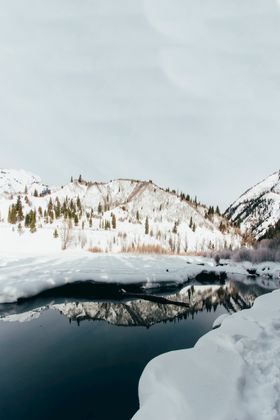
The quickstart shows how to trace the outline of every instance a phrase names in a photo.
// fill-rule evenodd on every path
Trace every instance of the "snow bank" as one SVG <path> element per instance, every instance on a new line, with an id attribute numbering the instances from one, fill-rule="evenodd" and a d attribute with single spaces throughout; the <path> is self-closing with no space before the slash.
<path id="1" fill-rule="evenodd" d="M 230 314 L 223 314 L 219 316 L 214 322 L 212 328 L 214 329 L 220 327 L 224 320 L 230 316 Z"/>
<path id="2" fill-rule="evenodd" d="M 77 281 L 89 281 L 124 284 L 141 283 L 146 289 L 156 287 L 164 283 L 182 285 L 202 273 L 224 273 L 231 278 L 241 279 L 245 281 L 252 264 L 230 264 L 216 267 L 212 259 L 193 257 L 119 254 L 97 254 L 77 250 L 59 251 L 53 254 L 21 255 L 16 253 L 12 256 L 6 255 L 0 257 L 0 303 L 14 302 L 21 298 L 34 296 L 43 291 Z M 255 280 L 257 284 L 268 289 L 280 288 L 280 281 L 278 275 L 280 271 L 280 265 L 273 263 L 256 265 L 257 276 Z M 208 284 L 211 278 L 205 282 Z"/>
<path id="3" fill-rule="evenodd" d="M 56 254 L 20 257 L 6 257 L 0 258 L 0 303 L 13 302 L 20 298 L 33 296 L 45 290 L 73 282 L 90 280 L 105 283 L 117 283 L 121 284 L 144 283 L 147 288 L 155 286 L 158 282 L 173 282 L 177 284 L 183 284 L 191 276 L 195 276 L 202 268 L 193 264 L 187 265 L 185 259 L 176 257 L 138 256 L 119 254 L 94 254 L 83 251 L 61 251 Z"/>
<path id="4" fill-rule="evenodd" d="M 158 357 L 150 362 L 144 371 L 139 384 L 140 410 L 134 415 L 133 420 L 180 420 L 184 419 L 193 420 L 238 420 L 252 419 L 257 420 L 276 420 L 280 418 L 280 312 L 280 291 L 276 291 L 270 294 L 259 297 L 251 309 L 242 311 L 224 319 L 220 328 L 212 331 L 201 338 L 193 349 L 171 352 Z"/>

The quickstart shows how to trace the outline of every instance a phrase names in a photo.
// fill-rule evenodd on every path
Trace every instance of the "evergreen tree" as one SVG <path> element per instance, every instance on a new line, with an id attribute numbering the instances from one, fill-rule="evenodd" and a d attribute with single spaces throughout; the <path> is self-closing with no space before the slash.
<path id="1" fill-rule="evenodd" d="M 220 221 L 219 230 L 223 233 L 225 233 L 227 229 L 227 227 L 225 223 L 221 222 Z"/>
<path id="2" fill-rule="evenodd" d="M 106 220 L 105 223 L 105 230 L 110 230 L 111 228 L 111 226 L 110 221 Z"/>
<path id="3" fill-rule="evenodd" d="M 24 220 L 23 209 L 22 205 L 21 198 L 22 197 L 18 196 L 17 201 L 15 208 L 16 208 L 17 219 L 19 222 Z"/>
<path id="4" fill-rule="evenodd" d="M 191 229 L 193 225 L 193 220 L 191 216 L 189 226 Z"/>
<path id="5" fill-rule="evenodd" d="M 177 234 L 177 222 L 175 222 L 173 228 L 172 233 Z"/>
<path id="6" fill-rule="evenodd" d="M 42 208 L 43 207 L 39 206 L 38 211 L 39 217 L 43 217 L 43 213 Z"/>
<path id="7" fill-rule="evenodd" d="M 53 234 L 54 238 L 58 238 L 59 235 L 57 229 L 55 229 Z"/>
<path id="8" fill-rule="evenodd" d="M 79 196 L 77 199 L 77 209 L 80 210 L 81 210 L 81 202 Z"/>
<path id="9" fill-rule="evenodd" d="M 115 229 L 116 229 L 116 217 L 113 213 L 112 215 L 112 228 Z"/>
<path id="10" fill-rule="evenodd" d="M 214 215 L 215 211 L 213 206 L 211 206 L 208 208 L 207 217 L 209 217 L 211 220 Z"/>
<path id="11" fill-rule="evenodd" d="M 89 227 L 92 228 L 92 218 L 90 218 L 89 221 Z"/>
<path id="12" fill-rule="evenodd" d="M 70 182 L 73 183 L 73 176 L 71 176 L 71 178 Z"/>
<path id="13" fill-rule="evenodd" d="M 79 219 L 76 213 L 74 217 L 74 222 L 75 226 L 78 226 L 79 222 Z"/>
<path id="14" fill-rule="evenodd" d="M 65 216 L 67 208 L 67 201 L 65 198 L 63 204 L 61 208 L 61 213 Z"/>
<path id="15" fill-rule="evenodd" d="M 50 222 L 51 223 L 53 223 L 54 219 L 54 212 L 52 211 L 51 210 L 49 214 Z"/>
<path id="16" fill-rule="evenodd" d="M 28 212 L 25 217 L 25 227 L 27 227 L 28 228 L 30 224 L 30 215 Z"/>
<path id="17" fill-rule="evenodd" d="M 70 202 L 69 206 L 71 211 L 75 211 L 75 209 L 76 211 L 75 206 L 72 198 L 70 201 Z"/>
<path id="18" fill-rule="evenodd" d="M 17 220 L 17 212 L 16 207 L 13 203 L 12 205 L 9 209 L 8 216 L 8 223 L 12 224 L 16 224 Z"/>
<path id="19" fill-rule="evenodd" d="M 48 204 L 48 213 L 49 217 L 51 212 L 52 212 L 53 208 L 53 203 L 51 197 Z"/>
<path id="20" fill-rule="evenodd" d="M 140 215 L 138 209 L 136 213 L 136 219 L 138 223 L 140 220 Z"/>
<path id="21" fill-rule="evenodd" d="M 61 215 L 61 205 L 59 200 L 57 197 L 55 208 L 54 207 L 55 215 L 56 219 L 59 219 Z"/>
<path id="22" fill-rule="evenodd" d="M 145 234 L 149 234 L 149 220 L 147 215 L 145 222 Z"/>
<path id="23" fill-rule="evenodd" d="M 38 197 L 38 192 L 36 188 L 34 191 L 34 197 Z"/>
<path id="24" fill-rule="evenodd" d="M 30 221 L 29 226 L 31 234 L 32 233 L 36 232 L 36 215 L 35 211 L 32 211 L 31 209 L 29 216 L 30 214 Z"/>
<path id="25" fill-rule="evenodd" d="M 220 210 L 218 205 L 216 208 L 216 214 L 220 215 Z"/>
<path id="26" fill-rule="evenodd" d="M 82 175 L 79 175 L 78 182 L 81 183 L 82 183 L 83 179 L 82 180 Z"/>
<path id="27" fill-rule="evenodd" d="M 101 214 L 103 210 L 102 205 L 99 201 L 98 208 L 98 214 Z"/>

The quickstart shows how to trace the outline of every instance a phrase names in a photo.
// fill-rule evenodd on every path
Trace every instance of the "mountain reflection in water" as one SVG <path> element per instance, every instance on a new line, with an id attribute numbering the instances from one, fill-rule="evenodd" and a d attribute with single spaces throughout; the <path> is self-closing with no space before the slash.
<path id="1" fill-rule="evenodd" d="M 269 291 L 255 284 L 245 284 L 241 282 L 229 281 L 222 285 L 193 285 L 185 287 L 169 295 L 151 295 L 145 294 L 142 298 L 138 298 L 140 294 L 125 296 L 119 301 L 111 301 L 101 300 L 88 301 L 84 300 L 72 301 L 60 298 L 50 300 L 52 301 L 34 299 L 23 304 L 5 305 L 0 310 L 0 319 L 3 321 L 16 321 L 23 322 L 30 321 L 39 317 L 41 313 L 47 310 L 56 310 L 68 318 L 70 322 L 75 320 L 78 324 L 83 320 L 104 321 L 117 326 L 141 326 L 150 327 L 156 323 L 185 319 L 189 317 L 192 318 L 199 312 L 206 311 L 215 311 L 220 304 L 230 313 L 251 307 L 256 297 L 257 297 Z"/>

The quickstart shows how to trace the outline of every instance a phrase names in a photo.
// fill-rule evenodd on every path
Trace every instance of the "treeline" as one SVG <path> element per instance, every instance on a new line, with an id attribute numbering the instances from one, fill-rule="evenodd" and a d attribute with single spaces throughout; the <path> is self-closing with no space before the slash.
<path id="1" fill-rule="evenodd" d="M 175 189 L 166 188 L 165 191 L 169 193 L 171 193 L 180 197 L 181 201 L 186 201 L 190 203 L 192 203 L 197 206 L 202 204 L 197 200 L 197 196 L 194 197 L 196 198 L 193 198 L 189 195 L 191 194 L 186 194 L 183 192 L 176 191 Z"/>
<path id="2" fill-rule="evenodd" d="M 14 224 L 22 222 L 24 220 L 23 207 L 20 196 L 18 196 L 16 204 L 11 204 L 13 205 L 9 208 L 8 215 L 8 222 L 12 224 Z"/>
<path id="3" fill-rule="evenodd" d="M 80 198 L 74 199 L 69 199 L 67 196 L 61 203 L 58 197 L 53 201 L 51 197 L 44 211 L 40 205 L 37 209 L 31 209 L 24 214 L 21 196 L 18 196 L 16 204 L 11 205 L 8 212 L 8 223 L 13 224 L 20 224 L 19 229 L 21 230 L 24 223 L 24 226 L 34 232 L 36 231 L 36 224 L 40 221 L 44 221 L 45 224 L 52 224 L 54 221 L 62 218 L 70 220 L 75 226 L 79 226 L 81 221 L 83 230 L 85 226 L 85 222 L 87 222 L 90 229 L 93 225 L 94 212 L 93 209 L 85 212 L 82 206 Z M 117 223 L 116 217 L 114 213 L 111 213 L 110 220 L 102 220 L 100 217 L 100 228 L 105 230 L 116 229 Z M 103 205 L 99 203 L 97 211 L 99 216 L 103 215 L 103 211 L 107 211 L 107 204 Z M 25 199 L 26 205 L 31 205 L 26 195 Z"/>
<path id="4" fill-rule="evenodd" d="M 280 218 L 277 223 L 273 226 L 270 227 L 266 233 L 262 238 L 263 239 L 273 239 L 280 236 Z"/>

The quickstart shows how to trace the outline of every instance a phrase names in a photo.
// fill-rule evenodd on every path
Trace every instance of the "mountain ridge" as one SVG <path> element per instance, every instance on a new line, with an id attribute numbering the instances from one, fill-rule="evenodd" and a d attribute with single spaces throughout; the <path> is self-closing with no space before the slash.
<path id="1" fill-rule="evenodd" d="M 276 226 L 280 219 L 280 170 L 273 173 L 246 191 L 235 201 L 227 209 L 224 214 L 231 222 L 240 227 L 242 233 L 244 234 L 248 233 L 258 240 L 259 240 L 266 236 L 267 232 L 275 226 Z"/>
<path id="2" fill-rule="evenodd" d="M 25 237 L 31 232 L 34 237 L 42 236 L 42 241 L 49 241 L 41 232 L 53 231 L 54 239 L 60 239 L 63 249 L 80 247 L 97 252 L 148 252 L 171 253 L 202 252 L 229 247 L 235 248 L 240 246 L 242 239 L 235 228 L 221 215 L 218 208 L 208 207 L 198 202 L 196 197 L 193 201 L 189 195 L 179 194 L 174 190 L 165 189 L 157 185 L 150 180 L 145 181 L 127 178 L 120 178 L 107 182 L 85 181 L 80 177 L 63 186 L 48 186 L 42 183 L 40 177 L 21 170 L 7 170 L 0 170 L 1 177 L 0 202 L 1 226 L 6 228 L 6 233 L 10 230 L 20 238 Z"/>

